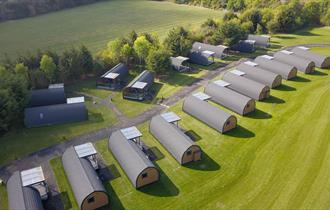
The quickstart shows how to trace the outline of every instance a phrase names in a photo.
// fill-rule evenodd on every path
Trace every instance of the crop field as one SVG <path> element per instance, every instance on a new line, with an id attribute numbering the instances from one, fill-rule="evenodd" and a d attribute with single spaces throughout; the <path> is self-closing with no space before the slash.
<path id="1" fill-rule="evenodd" d="M 196 143 L 202 147 L 204 153 L 202 161 L 184 166 L 180 166 L 164 148 L 149 133 L 147 123 L 138 126 L 143 134 L 143 140 L 148 146 L 157 148 L 163 156 L 156 164 L 161 170 L 161 181 L 136 191 L 122 170 L 107 148 L 107 139 L 98 142 L 96 146 L 102 157 L 113 173 L 117 175 L 115 179 L 105 183 L 106 188 L 110 194 L 110 206 L 104 209 L 152 209 L 156 206 L 160 209 L 303 209 L 327 209 L 330 205 L 330 198 L 328 171 L 330 164 L 330 111 L 328 107 L 330 100 L 330 83 L 329 70 L 318 70 L 314 75 L 306 75 L 299 73 L 299 77 L 293 81 L 285 81 L 281 87 L 271 91 L 271 97 L 263 102 L 257 102 L 257 111 L 245 117 L 234 114 L 238 117 L 238 127 L 229 133 L 222 135 L 198 120 L 182 112 L 181 108 L 182 102 L 168 109 L 176 112 L 182 119 L 180 124 L 184 129 L 194 132 L 196 137 Z M 314 51 L 330 54 L 330 47 L 319 51 L 318 47 Z M 58 176 L 58 181 L 65 180 L 65 176 Z M 56 167 L 62 163 L 57 159 Z M 63 192 L 67 187 L 59 190 Z"/>
<path id="2" fill-rule="evenodd" d="M 142 0 L 110 0 L 108 1 L 52 13 L 35 17 L 5 22 L 0 24 L 0 57 L 6 52 L 10 57 L 15 56 L 18 52 L 21 54 L 27 51 L 42 49 L 52 49 L 59 51 L 71 46 L 84 44 L 94 52 L 104 47 L 106 43 L 110 40 L 126 34 L 132 30 L 139 32 L 155 32 L 162 38 L 166 35 L 167 31 L 173 27 L 178 26 L 189 26 L 193 27 L 198 26 L 209 17 L 221 17 L 222 13 L 218 11 L 166 2 Z"/>

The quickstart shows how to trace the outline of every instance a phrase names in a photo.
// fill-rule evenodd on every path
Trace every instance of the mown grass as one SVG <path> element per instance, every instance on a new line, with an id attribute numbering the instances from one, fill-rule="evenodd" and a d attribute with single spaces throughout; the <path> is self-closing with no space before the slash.
<path id="1" fill-rule="evenodd" d="M 0 186 L 0 203 L 1 209 L 8 209 L 8 207 L 7 194 L 5 185 L 4 184 Z"/>
<path id="2" fill-rule="evenodd" d="M 157 161 L 156 165 L 161 168 L 162 178 L 160 182 L 149 186 L 141 190 L 135 190 L 120 167 L 107 148 L 107 140 L 99 141 L 96 146 L 98 150 L 109 165 L 114 164 L 119 171 L 121 176 L 109 182 L 118 199 L 112 202 L 109 209 L 113 208 L 120 209 L 152 209 L 156 206 L 160 209 L 301 209 L 327 209 L 330 204 L 330 198 L 328 172 L 330 165 L 329 141 L 330 137 L 330 111 L 328 107 L 330 100 L 330 83 L 329 70 L 319 70 L 313 75 L 304 75 L 299 73 L 299 77 L 294 81 L 285 81 L 283 86 L 271 92 L 272 97 L 266 101 L 257 103 L 257 111 L 245 117 L 237 116 L 239 126 L 229 133 L 222 135 L 198 120 L 182 112 L 181 107 L 181 102 L 169 109 L 182 117 L 181 126 L 188 130 L 194 131 L 201 139 L 195 143 L 202 147 L 204 154 L 202 161 L 185 166 L 180 166 L 162 146 L 149 134 L 148 123 L 138 126 L 143 134 L 143 140 L 147 145 L 158 148 L 165 157 Z M 330 56 L 330 47 L 326 52 Z"/>
<path id="3" fill-rule="evenodd" d="M 167 1 L 127 0 L 111 0 L 107 1 L 51 13 L 35 17 L 5 22 L 0 24 L 1 31 L 0 36 L 0 56 L 6 53 L 11 57 L 21 54 L 27 51 L 33 51 L 37 49 L 51 49 L 59 51 L 69 47 L 84 44 L 94 52 L 102 49 L 109 40 L 125 35 L 133 30 L 140 32 L 156 32 L 162 39 L 172 27 L 179 26 L 186 26 L 195 27 L 199 25 L 209 17 L 221 17 L 222 12 L 203 8 L 175 4 Z"/>

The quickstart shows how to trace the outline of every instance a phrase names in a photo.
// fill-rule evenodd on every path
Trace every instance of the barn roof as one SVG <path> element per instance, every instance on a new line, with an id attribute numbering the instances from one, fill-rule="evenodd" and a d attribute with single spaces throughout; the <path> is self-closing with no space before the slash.
<path id="1" fill-rule="evenodd" d="M 255 41 L 255 45 L 264 47 L 268 47 L 269 45 L 270 40 L 270 36 L 266 35 L 259 35 L 249 34 L 247 39 L 249 40 L 253 40 Z"/>
<path id="2" fill-rule="evenodd" d="M 186 135 L 175 125 L 171 123 L 170 123 L 160 115 L 156 115 L 151 119 L 149 127 L 150 132 L 171 154 L 181 165 L 182 163 L 182 158 L 184 154 L 190 147 L 194 145 L 194 144 L 190 138 Z"/>
<path id="3" fill-rule="evenodd" d="M 226 72 L 223 76 L 223 78 L 222 79 L 227 82 L 230 83 L 229 88 L 234 90 L 245 95 L 254 99 L 259 100 L 260 93 L 261 93 L 266 86 L 266 85 L 259 83 L 244 77 L 240 76 L 237 75 L 230 72 Z"/>
<path id="4" fill-rule="evenodd" d="M 226 107 L 231 110 L 236 112 L 237 113 L 242 115 L 244 114 L 244 110 L 246 106 L 252 99 L 248 97 L 236 92 L 221 85 L 217 85 L 220 83 L 217 81 L 215 82 L 211 82 L 206 86 L 204 92 L 211 96 L 212 96 L 211 100 Z"/>
<path id="5" fill-rule="evenodd" d="M 13 174 L 9 179 L 7 183 L 7 188 L 9 205 L 9 209 L 13 209 L 14 210 L 18 209 L 21 210 L 32 210 L 30 209 L 39 210 L 43 210 L 44 208 L 43 209 L 41 198 L 39 192 L 35 189 L 31 187 L 23 187 L 22 185 L 21 175 L 19 171 L 17 171 L 13 173 Z"/>
<path id="6" fill-rule="evenodd" d="M 70 184 L 75 196 L 77 202 L 80 207 L 84 200 L 84 199 L 94 192 L 102 192 L 107 193 L 101 181 L 90 162 L 86 159 L 78 157 L 76 150 L 71 146 L 63 153 L 62 160 L 63 166 Z"/>
<path id="7" fill-rule="evenodd" d="M 131 88 L 129 87 L 135 88 L 142 89 L 146 87 L 150 87 L 153 84 L 154 80 L 154 76 L 152 72 L 147 70 L 144 70 L 144 71 L 132 80 L 126 87 L 127 88 Z"/>
<path id="8" fill-rule="evenodd" d="M 192 47 L 193 51 L 203 52 L 204 51 L 209 51 L 213 52 L 216 57 L 221 58 L 226 52 L 227 49 L 228 51 L 228 47 L 226 46 L 220 45 L 216 46 L 199 42 L 195 42 Z"/>
<path id="9" fill-rule="evenodd" d="M 214 106 L 209 103 L 198 98 L 192 95 L 190 95 L 184 100 L 182 108 L 184 111 L 192 115 L 198 119 L 204 122 L 215 129 L 223 133 L 223 129 L 225 124 L 229 118 L 233 117 L 233 116 L 222 110 Z"/>
<path id="10" fill-rule="evenodd" d="M 181 56 L 177 56 L 179 57 L 170 57 L 171 62 L 172 66 L 180 67 L 184 64 L 183 63 L 189 60 L 189 58 Z"/>
<path id="11" fill-rule="evenodd" d="M 207 56 L 206 56 L 200 52 L 195 51 L 191 51 L 189 55 L 189 62 L 200 65 L 202 65 L 206 66 L 212 64 L 213 62 L 209 60 Z"/>
<path id="12" fill-rule="evenodd" d="M 36 107 L 26 108 L 24 112 L 25 118 L 24 120 L 26 127 L 35 127 L 47 125 L 52 125 L 87 120 L 88 116 L 86 107 L 84 103 L 73 103 L 71 104 L 62 104 Z"/>
<path id="13" fill-rule="evenodd" d="M 298 56 L 294 53 L 290 51 L 284 50 L 283 50 L 275 53 L 274 56 L 275 60 L 286 63 L 287 64 L 295 66 L 298 70 L 305 72 L 307 72 L 309 68 L 313 67 L 315 64 L 314 62 L 308 59 L 302 58 Z"/>
<path id="14" fill-rule="evenodd" d="M 128 69 L 127 65 L 123 64 L 124 63 L 120 63 L 118 64 L 108 71 L 101 76 L 101 78 L 115 79 L 118 78 L 122 79 L 127 76 L 128 72 Z"/>
<path id="15" fill-rule="evenodd" d="M 48 105 L 61 104 L 66 103 L 66 97 L 64 89 L 64 87 L 60 87 L 56 88 L 52 88 L 44 89 L 32 90 L 30 93 L 30 98 L 28 107 L 46 106 Z"/>
<path id="16" fill-rule="evenodd" d="M 297 70 L 294 66 L 275 60 L 274 57 L 266 55 L 262 55 L 255 58 L 254 62 L 259 64 L 259 66 L 274 73 L 279 74 L 284 78 L 287 80 L 292 71 L 296 72 Z"/>
<path id="17" fill-rule="evenodd" d="M 146 169 L 150 167 L 155 168 L 154 164 L 147 158 L 146 154 L 142 152 L 140 148 L 132 140 L 128 140 L 121 131 L 122 130 L 117 130 L 110 135 L 109 142 L 109 148 L 116 159 L 124 171 L 134 187 L 138 187 L 136 182 L 140 174 Z"/>
<path id="18" fill-rule="evenodd" d="M 303 58 L 311 60 L 315 63 L 317 67 L 324 68 L 330 67 L 330 57 L 329 57 L 315 53 L 310 51 L 310 49 L 302 46 L 299 46 L 294 48 L 293 47 L 292 52 L 293 52 L 298 56 Z"/>
<path id="19" fill-rule="evenodd" d="M 248 61 L 238 65 L 236 68 L 241 71 L 245 73 L 244 77 L 251 79 L 262 84 L 269 85 L 267 86 L 273 87 L 274 82 L 279 79 L 281 79 L 281 76 L 272 72 L 266 70 L 262 68 L 256 63 Z"/>

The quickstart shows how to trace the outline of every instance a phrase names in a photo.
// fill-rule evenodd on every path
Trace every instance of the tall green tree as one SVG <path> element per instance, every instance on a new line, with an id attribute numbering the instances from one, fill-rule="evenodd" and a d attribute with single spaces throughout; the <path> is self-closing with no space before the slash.
<path id="1" fill-rule="evenodd" d="M 170 56 L 170 52 L 167 50 L 162 48 L 160 49 L 152 48 L 154 49 L 151 49 L 148 56 L 146 60 L 147 68 L 152 71 L 156 72 L 157 74 L 161 74 L 165 73 L 169 70 L 171 69 Z"/>
<path id="2" fill-rule="evenodd" d="M 182 56 L 187 56 L 192 46 L 192 40 L 190 39 L 189 32 L 182 27 L 176 27 L 178 28 L 173 28 L 173 29 L 169 31 L 168 35 L 164 41 L 164 46 L 170 51 L 173 56 L 177 56 L 181 55 Z"/>
<path id="3" fill-rule="evenodd" d="M 44 72 L 46 77 L 49 81 L 51 83 L 55 82 L 56 78 L 56 73 L 57 67 L 54 62 L 52 58 L 47 55 L 43 55 L 40 62 L 40 70 Z"/>
<path id="4" fill-rule="evenodd" d="M 147 57 L 150 49 L 152 48 L 152 44 L 147 40 L 145 36 L 139 36 L 134 43 L 133 48 L 139 58 L 140 62 L 140 64 L 144 64 L 143 63 Z"/>
<path id="5" fill-rule="evenodd" d="M 224 44 L 228 46 L 232 46 L 239 42 L 241 40 L 246 39 L 247 35 L 247 31 L 244 28 L 239 22 L 235 21 L 229 21 L 221 24 L 218 29 L 211 38 L 212 45 L 213 44 Z"/>
<path id="6" fill-rule="evenodd" d="M 83 45 L 80 49 L 80 54 L 81 66 L 84 73 L 89 73 L 93 71 L 93 57 L 90 51 Z"/>
<path id="7" fill-rule="evenodd" d="M 127 43 L 128 44 L 123 45 L 123 46 L 120 51 L 121 56 L 125 63 L 128 64 L 129 64 L 129 61 L 130 59 L 133 55 L 134 51 L 132 47 Z"/>
<path id="8" fill-rule="evenodd" d="M 28 67 L 26 67 L 23 63 L 20 63 L 16 64 L 15 68 L 15 72 L 17 75 L 21 75 L 22 76 L 26 79 L 28 79 L 29 78 L 28 73 Z"/>

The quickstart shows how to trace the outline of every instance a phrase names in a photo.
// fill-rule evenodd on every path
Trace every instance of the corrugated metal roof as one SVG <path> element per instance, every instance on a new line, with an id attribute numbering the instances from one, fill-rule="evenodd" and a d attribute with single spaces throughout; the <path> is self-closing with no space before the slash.
<path id="1" fill-rule="evenodd" d="M 241 76 L 245 75 L 246 73 L 238 70 L 236 69 L 235 69 L 231 71 L 230 72 L 236 75 Z"/>
<path id="2" fill-rule="evenodd" d="M 32 90 L 30 94 L 29 106 L 27 107 L 31 107 L 46 106 L 50 105 L 61 104 L 66 103 L 66 97 L 65 93 L 64 88 L 46 88 L 48 89 L 44 89 Z"/>
<path id="3" fill-rule="evenodd" d="M 204 51 L 209 51 L 214 53 L 213 55 L 219 58 L 220 58 L 225 55 L 227 49 L 229 48 L 226 46 L 220 45 L 216 46 L 199 42 L 194 42 L 193 47 L 192 45 L 192 50 L 195 51 L 201 52 Z"/>
<path id="4" fill-rule="evenodd" d="M 274 58 L 274 57 L 267 55 L 263 55 L 261 56 L 260 57 L 270 60 L 273 60 Z"/>
<path id="5" fill-rule="evenodd" d="M 131 86 L 132 88 L 143 89 L 147 86 L 147 83 L 143 82 L 139 82 L 139 81 L 135 83 Z"/>
<path id="6" fill-rule="evenodd" d="M 298 70 L 303 72 L 305 73 L 309 73 L 313 71 L 314 71 L 315 63 L 309 59 L 300 57 L 295 54 L 292 52 L 284 50 L 285 51 L 281 50 L 283 51 L 276 52 L 274 55 L 275 60 L 291 65 L 295 66 Z"/>
<path id="7" fill-rule="evenodd" d="M 31 185 L 45 181 L 45 179 L 42 168 L 41 166 L 22 171 L 21 172 L 22 186 L 31 186 Z"/>
<path id="8" fill-rule="evenodd" d="M 208 95 L 202 92 L 198 92 L 193 94 L 192 95 L 200 100 L 204 101 L 209 99 L 212 98 Z"/>
<path id="9" fill-rule="evenodd" d="M 161 117 L 165 119 L 167 122 L 171 123 L 176 122 L 180 120 L 181 120 L 181 118 L 173 112 L 169 112 L 161 114 Z"/>
<path id="10" fill-rule="evenodd" d="M 115 79 L 118 78 L 122 79 L 127 76 L 128 72 L 128 69 L 127 65 L 123 64 L 124 63 L 120 63 L 118 64 L 108 71 L 101 76 L 101 78 Z"/>
<path id="11" fill-rule="evenodd" d="M 315 63 L 317 67 L 324 68 L 330 67 L 330 57 L 325 56 L 320 54 L 315 53 L 309 50 L 310 49 L 302 46 L 298 47 L 296 47 L 291 50 L 298 56 L 306 59 L 311 60 Z"/>
<path id="12" fill-rule="evenodd" d="M 113 79 L 117 78 L 120 74 L 116 73 L 113 73 L 112 72 L 108 73 L 108 74 L 104 76 L 104 78 Z"/>
<path id="13" fill-rule="evenodd" d="M 226 87 L 230 85 L 231 84 L 222 80 L 216 80 L 218 81 L 214 81 L 214 85 L 215 84 L 222 87 Z"/>
<path id="14" fill-rule="evenodd" d="M 74 147 L 75 150 L 79 158 L 87 157 L 93 155 L 97 154 L 97 152 L 92 143 L 89 142 L 87 143 L 75 146 Z"/>
<path id="15" fill-rule="evenodd" d="M 63 83 L 60 83 L 56 84 L 49 84 L 48 88 L 50 89 L 55 88 L 64 88 L 64 84 Z"/>
<path id="16" fill-rule="evenodd" d="M 85 101 L 85 98 L 83 97 L 74 97 L 70 98 L 67 98 L 67 104 L 82 103 L 86 102 Z"/>
<path id="17" fill-rule="evenodd" d="M 142 133 L 134 126 L 132 127 L 131 127 L 123 129 L 120 130 L 123 135 L 124 135 L 127 140 L 134 139 L 142 136 Z"/>

